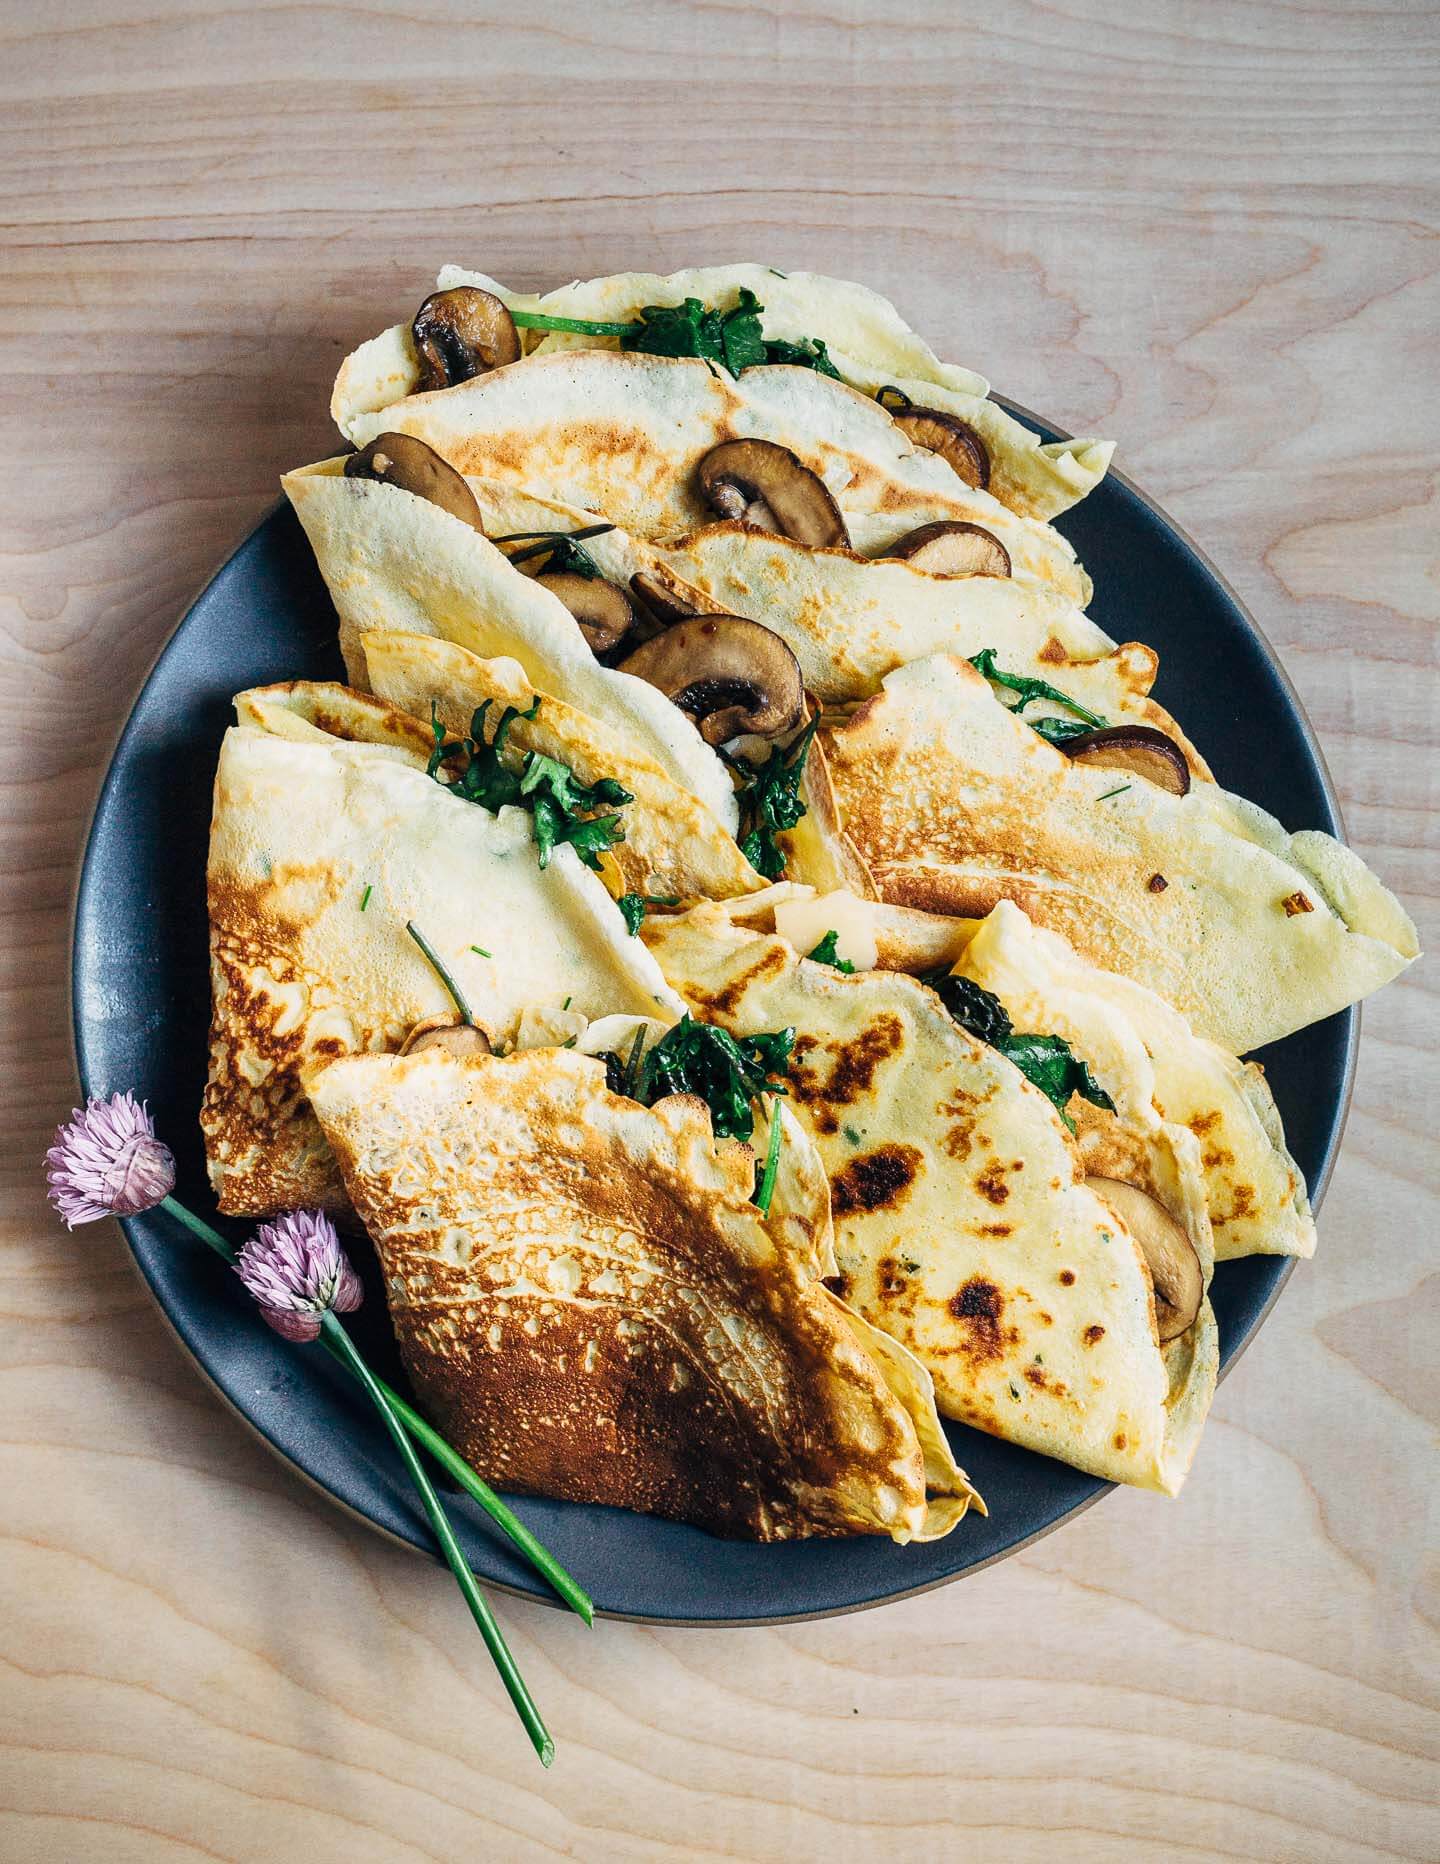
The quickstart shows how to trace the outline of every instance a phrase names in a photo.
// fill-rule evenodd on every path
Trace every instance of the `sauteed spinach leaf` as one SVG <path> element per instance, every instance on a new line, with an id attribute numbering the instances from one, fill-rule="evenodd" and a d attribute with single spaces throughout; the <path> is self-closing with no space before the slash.
<path id="1" fill-rule="evenodd" d="M 785 875 L 785 856 L 776 839 L 779 833 L 795 827 L 808 811 L 799 794 L 805 763 L 819 722 L 818 715 L 789 748 L 773 747 L 764 765 L 757 766 L 734 756 L 727 761 L 743 777 L 737 795 L 741 819 L 740 850 L 753 868 L 773 881 Z"/>
<path id="2" fill-rule="evenodd" d="M 525 328 L 619 337 L 624 351 L 675 357 L 694 357 L 722 365 L 733 377 L 750 367 L 768 364 L 789 364 L 841 379 L 822 339 L 803 338 L 797 341 L 764 338 L 760 319 L 764 308 L 752 290 L 740 288 L 735 305 L 725 312 L 706 306 L 699 298 L 688 297 L 679 305 L 643 307 L 634 321 L 620 322 L 553 317 L 537 312 L 513 312 L 514 323 Z"/>
<path id="3" fill-rule="evenodd" d="M 1064 1037 L 1015 1034 L 1010 1016 L 997 996 L 965 977 L 939 970 L 920 979 L 938 994 L 947 1011 L 960 1026 L 1001 1053 L 1053 1102 L 1072 1133 L 1076 1127 L 1065 1109 L 1073 1092 L 1106 1111 L 1114 1111 L 1113 1101 L 1095 1079 L 1086 1061 L 1076 1056 Z"/>
<path id="4" fill-rule="evenodd" d="M 850 975 L 855 972 L 855 965 L 850 961 L 838 955 L 838 930 L 830 929 L 807 956 L 811 961 L 825 964 L 830 966 L 843 974 Z"/>
<path id="5" fill-rule="evenodd" d="M 762 1094 L 786 1093 L 783 1083 L 796 1033 L 793 1028 L 736 1038 L 717 1026 L 695 1021 L 687 1014 L 643 1058 L 638 1096 L 648 1104 L 668 1094 L 697 1094 L 710 1108 L 715 1136 L 749 1140 L 754 1130 L 753 1099 Z"/>
<path id="6" fill-rule="evenodd" d="M 540 752 L 527 752 L 518 770 L 511 769 L 501 757 L 508 731 L 516 717 L 529 721 L 537 716 L 542 701 L 537 697 L 528 710 L 505 706 L 491 740 L 485 738 L 485 723 L 492 701 L 486 700 L 474 711 L 468 736 L 449 740 L 432 704 L 432 726 L 435 742 L 426 773 L 452 793 L 496 813 L 505 805 L 528 807 L 532 813 L 540 867 L 545 868 L 555 847 L 568 842 L 585 865 L 599 872 L 602 852 L 625 838 L 619 814 L 596 815 L 601 808 L 615 809 L 633 800 L 632 794 L 613 778 L 601 778 L 591 785 L 580 784 L 567 764 Z M 447 761 L 460 763 L 459 774 L 451 781 L 442 772 Z"/>
<path id="7" fill-rule="evenodd" d="M 1042 700 L 1063 705 L 1078 717 L 1076 721 L 1047 718 L 1036 721 L 1026 720 L 1039 734 L 1053 744 L 1108 726 L 1109 720 L 1090 710 L 1069 695 L 1042 679 L 1011 673 L 996 667 L 996 649 L 986 648 L 970 658 L 970 664 L 992 683 L 1021 695 L 1018 701 L 1011 709 L 1019 716 L 1031 702 Z"/>

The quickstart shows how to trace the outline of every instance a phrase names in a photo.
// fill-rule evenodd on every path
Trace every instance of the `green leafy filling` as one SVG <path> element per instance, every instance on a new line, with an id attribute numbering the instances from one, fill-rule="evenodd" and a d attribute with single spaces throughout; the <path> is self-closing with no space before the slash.
<path id="1" fill-rule="evenodd" d="M 1066 1039 L 1057 1036 L 1015 1034 L 1010 1016 L 997 996 L 967 978 L 940 970 L 921 979 L 936 991 L 948 1012 L 961 1027 L 1002 1054 L 1052 1101 L 1071 1132 L 1076 1128 L 1066 1109 L 1073 1092 L 1106 1111 L 1114 1111 L 1113 1101 L 1095 1079 L 1087 1062 L 1075 1055 Z"/>
<path id="2" fill-rule="evenodd" d="M 808 955 L 810 960 L 828 965 L 847 976 L 853 974 L 855 970 L 854 963 L 838 956 L 838 930 L 830 929 Z"/>
<path id="3" fill-rule="evenodd" d="M 996 666 L 996 650 L 988 647 L 970 658 L 970 663 L 991 683 L 1021 695 L 1010 709 L 1020 716 L 1030 702 L 1045 701 L 1060 704 L 1078 716 L 1072 719 L 1043 718 L 1038 720 L 1025 720 L 1038 734 L 1054 745 L 1108 726 L 1107 718 L 1090 710 L 1069 695 L 1044 680 L 1005 671 Z"/>
<path id="4" fill-rule="evenodd" d="M 764 306 L 749 288 L 740 288 L 735 306 L 726 311 L 717 310 L 692 297 L 675 306 L 643 306 L 635 320 L 625 323 L 555 317 L 540 313 L 512 312 L 518 327 L 617 337 L 627 352 L 702 359 L 723 367 L 734 377 L 749 367 L 780 363 L 807 368 L 839 380 L 839 374 L 822 339 L 766 340 L 760 321 Z"/>
<path id="5" fill-rule="evenodd" d="M 697 1094 L 709 1107 L 715 1136 L 750 1140 L 754 1130 L 753 1100 L 761 1094 L 785 1094 L 783 1082 L 795 1038 L 794 1028 L 737 1038 L 715 1025 L 695 1021 L 687 1014 L 643 1057 L 631 1096 L 649 1104 L 669 1094 Z"/>
<path id="6" fill-rule="evenodd" d="M 743 774 L 737 797 L 741 821 L 740 850 L 752 867 L 771 881 L 784 877 L 786 858 L 776 839 L 779 834 L 795 827 L 808 811 L 799 791 L 809 750 L 819 723 L 818 715 L 788 749 L 775 745 L 764 765 L 756 766 L 741 758 L 730 757 L 731 768 Z"/>
<path id="7" fill-rule="evenodd" d="M 526 806 L 532 814 L 540 867 L 545 868 L 555 847 L 568 843 L 587 867 L 599 872 L 603 852 L 625 838 L 619 814 L 597 815 L 598 809 L 616 809 L 634 798 L 616 779 L 602 778 L 591 785 L 580 784 L 569 766 L 543 753 L 527 751 L 517 771 L 502 760 L 505 741 L 514 719 L 534 720 L 542 702 L 537 696 L 529 710 L 505 706 L 492 738 L 487 741 L 483 732 L 492 700 L 485 700 L 473 713 L 469 736 L 449 741 L 432 704 L 432 726 L 435 742 L 426 773 L 452 793 L 496 813 L 504 806 Z M 460 774 L 450 781 L 442 774 L 442 765 L 451 760 L 461 762 Z"/>
<path id="8" fill-rule="evenodd" d="M 644 897 L 635 892 L 627 892 L 619 897 L 616 902 L 631 935 L 637 935 L 646 915 L 646 901 Z"/>

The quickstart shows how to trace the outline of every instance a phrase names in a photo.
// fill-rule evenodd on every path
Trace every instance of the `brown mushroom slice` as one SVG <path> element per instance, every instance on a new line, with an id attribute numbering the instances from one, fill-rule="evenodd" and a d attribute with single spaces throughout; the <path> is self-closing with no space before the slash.
<path id="1" fill-rule="evenodd" d="M 980 435 L 971 425 L 955 415 L 933 408 L 914 406 L 892 414 L 892 418 L 914 445 L 936 453 L 946 461 L 965 484 L 975 489 L 988 489 L 990 477 L 990 461 L 988 451 Z"/>
<path id="2" fill-rule="evenodd" d="M 683 604 L 655 577 L 643 572 L 635 572 L 630 579 L 630 590 L 653 619 L 667 626 L 688 618 L 698 611 Z"/>
<path id="3" fill-rule="evenodd" d="M 1143 778 L 1176 795 L 1184 796 L 1190 788 L 1190 771 L 1184 756 L 1172 739 L 1156 728 L 1137 724 L 1128 724 L 1096 730 L 1063 740 L 1058 747 L 1074 762 L 1113 769 Z"/>
<path id="4" fill-rule="evenodd" d="M 773 739 L 798 724 L 804 709 L 803 678 L 793 651 L 778 635 L 752 620 L 731 615 L 695 615 L 675 624 L 635 650 L 618 667 L 658 688 L 694 720 L 706 742 L 716 746 L 743 734 Z"/>
<path id="5" fill-rule="evenodd" d="M 423 392 L 446 388 L 519 360 L 521 349 L 519 334 L 507 306 L 498 296 L 475 287 L 463 286 L 431 294 L 424 300 L 412 323 L 412 338 L 420 369 L 417 387 Z"/>
<path id="6" fill-rule="evenodd" d="M 913 568 L 935 576 L 969 576 L 978 575 L 1007 578 L 1012 574 L 1011 557 L 1001 541 L 982 526 L 966 521 L 938 521 L 921 526 L 902 537 L 885 552 L 886 557 L 904 560 Z"/>
<path id="7" fill-rule="evenodd" d="M 410 1030 L 398 1053 L 403 1057 L 431 1048 L 441 1048 L 457 1058 L 492 1054 L 492 1046 L 484 1030 L 476 1025 L 463 1022 L 453 1012 L 442 1012 L 417 1022 Z"/>
<path id="8" fill-rule="evenodd" d="M 1084 1181 L 1115 1212 L 1144 1255 L 1153 1283 L 1159 1339 L 1162 1345 L 1184 1333 L 1196 1319 L 1205 1292 L 1199 1256 L 1186 1233 L 1155 1198 L 1128 1182 L 1101 1176 L 1090 1176 Z"/>
<path id="9" fill-rule="evenodd" d="M 404 433 L 388 432 L 379 434 L 366 447 L 346 458 L 344 476 L 388 483 L 437 505 L 483 534 L 483 523 L 478 504 L 465 478 L 422 439 Z"/>
<path id="10" fill-rule="evenodd" d="M 727 441 L 707 452 L 696 470 L 706 502 L 720 517 L 783 535 L 808 546 L 849 548 L 849 534 L 839 509 L 825 482 L 786 447 L 760 439 Z"/>
<path id="11" fill-rule="evenodd" d="M 634 608 L 624 591 L 609 581 L 568 572 L 540 574 L 536 580 L 560 599 L 575 619 L 593 653 L 598 656 L 611 650 L 629 633 L 636 620 Z"/>

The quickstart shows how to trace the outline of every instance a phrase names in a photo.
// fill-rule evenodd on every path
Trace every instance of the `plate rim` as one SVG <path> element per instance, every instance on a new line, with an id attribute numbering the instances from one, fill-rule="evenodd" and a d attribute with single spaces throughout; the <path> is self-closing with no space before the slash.
<path id="1" fill-rule="evenodd" d="M 118 780 L 119 757 L 147 692 L 193 614 L 261 530 L 289 507 L 282 496 L 268 505 L 199 586 L 153 654 L 109 746 L 103 778 L 98 785 L 85 823 L 83 849 L 72 884 L 69 919 L 70 1039 L 74 1071 L 84 1097 L 92 1091 L 81 1012 L 79 921 L 95 888 L 95 824 Z M 682 1629 L 739 1629 L 813 1622 L 849 1616 L 919 1597 L 983 1572 L 1024 1551 L 1088 1511 L 1120 1485 L 1100 1480 L 1092 1492 L 1051 1521 L 982 1559 L 925 1582 L 870 1598 L 805 1612 L 703 1618 L 636 1613 L 596 1607 L 595 1619 Z M 388 1542 L 432 1564 L 443 1564 L 439 1551 L 385 1526 L 308 1470 L 233 1398 L 186 1338 L 147 1275 L 133 1217 L 114 1219 L 125 1240 L 127 1261 L 169 1335 L 211 1391 L 253 1438 L 319 1497 Z M 1309 747 L 1324 800 L 1340 839 L 1349 845 L 1344 815 L 1319 734 L 1273 643 L 1233 584 L 1188 530 L 1127 474 L 1111 466 L 1099 483 L 1116 482 L 1193 557 L 1220 589 L 1254 637 Z M 1337 1164 L 1352 1107 L 1363 1009 L 1358 1003 L 1339 1013 L 1347 1018 L 1340 1085 L 1332 1131 L 1308 1197 L 1318 1218 Z M 1267 1322 L 1300 1259 L 1283 1260 L 1263 1306 L 1219 1373 L 1217 1388 L 1246 1354 Z M 501 1578 L 481 1576 L 485 1587 L 515 1600 L 563 1612 L 569 1608 L 548 1589 L 534 1591 Z M 1061 441 L 1073 439 L 1010 397 L 990 397 L 1013 415 Z"/>

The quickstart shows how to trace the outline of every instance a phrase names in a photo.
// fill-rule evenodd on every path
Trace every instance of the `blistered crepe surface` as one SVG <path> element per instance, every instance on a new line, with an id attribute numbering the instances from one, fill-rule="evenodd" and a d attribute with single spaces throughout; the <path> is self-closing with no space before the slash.
<path id="1" fill-rule="evenodd" d="M 422 1404 L 483 1475 L 506 1486 L 686 1519 L 720 1533 L 766 1540 L 863 1532 L 930 1538 L 956 1524 L 973 1495 L 952 1462 L 938 1468 L 932 1400 L 925 1434 L 943 1494 L 926 1503 L 926 1448 L 891 1379 L 815 1275 L 828 1246 L 825 1195 L 807 1196 L 803 1135 L 794 1126 L 769 1224 L 750 1201 L 755 1163 L 749 1148 L 714 1143 L 704 1103 L 678 1096 L 649 1109 L 606 1092 L 602 1065 L 562 1049 L 464 1061 L 433 1051 L 404 1059 L 357 1057 L 329 1067 L 314 1080 L 315 1104 L 380 1256 L 400 1347 Z"/>
<path id="2" fill-rule="evenodd" d="M 1179 797 L 1123 772 L 1073 763 L 997 702 L 985 681 L 963 661 L 937 655 L 899 670 L 849 720 L 822 734 L 845 826 L 886 900 L 934 911 L 981 917 L 1002 897 L 1016 901 L 1034 922 L 1064 935 L 1089 961 L 1146 985 L 1183 1013 L 1197 1032 L 1237 1055 L 1354 1003 L 1398 974 L 1418 952 L 1414 927 L 1396 901 L 1344 845 L 1313 831 L 1291 836 L 1267 813 L 1207 782 Z"/>
<path id="3" fill-rule="evenodd" d="M 694 471 L 705 454 L 726 439 L 751 436 L 782 444 L 825 479 L 845 516 L 857 551 L 873 556 L 922 523 L 953 518 L 980 523 L 1003 541 L 1018 572 L 1050 582 L 1083 607 L 1091 590 L 1070 546 L 1054 528 L 1014 514 L 984 491 L 966 486 L 939 455 L 915 450 L 880 404 L 831 379 L 792 367 L 755 367 L 732 381 L 700 361 L 586 349 L 543 355 L 355 418 L 351 436 L 362 446 L 380 432 L 400 431 L 419 436 L 464 474 L 507 480 L 611 518 L 642 537 L 660 540 L 683 536 L 713 517 L 699 494 Z"/>
<path id="4" fill-rule="evenodd" d="M 799 958 L 784 940 L 732 924 L 721 908 L 646 922 L 642 935 L 694 1012 L 739 1034 L 792 1025 L 798 1031 L 789 1078 L 791 1105 L 813 1135 L 829 1175 L 843 1293 L 861 1313 L 912 1349 L 933 1374 L 941 1412 L 1109 1479 L 1173 1491 L 1189 1465 L 1215 1376 L 1213 1320 L 1205 1309 L 1184 1364 L 1172 1373 L 1154 1332 L 1149 1279 L 1137 1248 L 1107 1206 L 1079 1180 L 1080 1162 L 1051 1104 L 1008 1062 L 958 1028 L 930 992 L 913 979 L 884 971 L 849 976 Z"/>
<path id="5" fill-rule="evenodd" d="M 511 1033 L 524 1006 L 565 1000 L 591 1019 L 619 1010 L 673 1020 L 680 1005 L 594 875 L 564 846 L 540 870 L 528 813 L 508 808 L 497 815 L 448 795 L 401 748 L 333 740 L 317 729 L 308 741 L 247 726 L 228 731 L 220 755 L 207 875 L 213 990 L 211 1062 L 202 1115 L 212 1182 L 227 1214 L 268 1214 L 287 1207 L 345 1207 L 339 1177 L 304 1093 L 302 1077 L 319 1059 L 398 1046 L 414 1022 L 452 1009 L 446 989 L 405 930 L 414 920 L 453 972 L 481 1024 L 495 1037 Z"/>
<path id="6" fill-rule="evenodd" d="M 568 608 L 538 582 L 521 574 L 488 539 L 438 506 L 392 486 L 343 476 L 338 459 L 287 475 L 282 483 L 312 546 L 341 619 L 340 642 L 352 683 L 367 684 L 360 638 L 367 631 L 403 631 L 446 638 L 484 658 L 507 657 L 519 662 L 537 691 L 553 694 L 626 736 L 638 755 L 650 756 L 733 833 L 737 819 L 730 774 L 687 717 L 651 685 L 598 663 Z"/>
<path id="7" fill-rule="evenodd" d="M 871 395 L 884 385 L 897 386 L 915 402 L 957 413 L 980 432 L 991 455 L 991 487 L 1007 506 L 1025 515 L 1047 519 L 1068 508 L 1100 481 L 1114 449 L 1110 442 L 1082 440 L 1046 444 L 987 397 L 989 385 L 976 372 L 940 361 L 883 296 L 850 281 L 750 264 L 693 268 L 669 275 L 631 273 L 575 282 L 542 295 L 515 293 L 484 274 L 449 265 L 441 270 L 438 289 L 474 284 L 501 297 L 511 308 L 600 321 L 626 321 L 648 305 L 673 305 L 695 296 L 708 305 L 729 308 L 746 287 L 764 304 L 763 327 L 767 338 L 796 342 L 819 337 L 847 383 Z M 348 357 L 337 378 L 331 411 L 344 432 L 358 413 L 378 411 L 414 391 L 418 371 L 408 326 L 396 325 Z M 614 347 L 616 338 L 527 331 L 521 334 L 530 355 L 583 347 Z"/>
<path id="8" fill-rule="evenodd" d="M 959 964 L 961 972 L 1000 998 L 1018 1030 L 1060 1034 L 1084 1059 L 1125 1116 L 1143 1127 L 1164 1120 L 1192 1134 L 1203 1176 L 1216 1257 L 1222 1260 L 1257 1254 L 1311 1256 L 1316 1233 L 1301 1172 L 1286 1148 L 1281 1120 L 1262 1071 L 1196 1035 L 1182 1016 L 1146 987 L 1085 962 L 1062 938 L 1032 925 L 1017 906 L 1002 900 L 972 937 Z"/>

